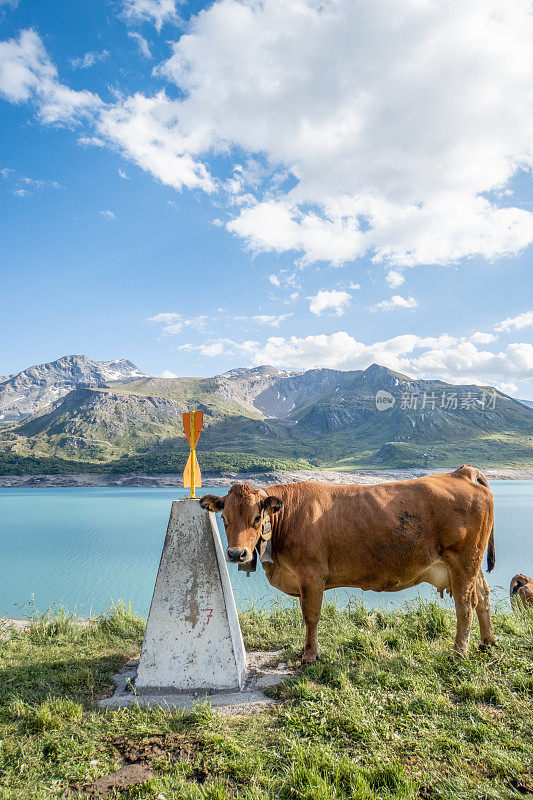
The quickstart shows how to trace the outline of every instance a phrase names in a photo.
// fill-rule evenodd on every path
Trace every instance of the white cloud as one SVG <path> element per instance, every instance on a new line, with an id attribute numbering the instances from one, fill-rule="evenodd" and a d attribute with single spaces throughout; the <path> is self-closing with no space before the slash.
<path id="1" fill-rule="evenodd" d="M 37 34 L 30 29 L 21 33 L 18 41 L 12 39 L 0 43 L 0 92 L 9 100 L 16 102 L 27 100 L 32 92 L 41 82 L 49 85 L 55 80 L 56 72 L 47 55 Z"/>
<path id="2" fill-rule="evenodd" d="M 182 314 L 175 312 L 162 312 L 148 318 L 147 321 L 153 323 L 161 325 L 161 336 L 167 336 L 176 335 L 182 333 L 184 329 L 189 328 L 199 330 L 204 330 L 206 326 L 206 322 L 210 318 L 206 315 L 201 315 L 190 318 L 185 318 Z M 182 349 L 186 349 L 182 345 Z"/>
<path id="3" fill-rule="evenodd" d="M 213 342 L 212 344 L 208 344 L 200 345 L 199 349 L 200 355 L 205 356 L 209 358 L 213 358 L 215 356 L 221 356 L 224 352 L 225 344 L 222 340 L 221 342 Z"/>
<path id="4" fill-rule="evenodd" d="M 124 0 L 124 13 L 127 19 L 134 21 L 149 21 L 153 23 L 159 32 L 165 22 L 175 22 L 177 19 L 176 4 L 175 0 Z"/>
<path id="5" fill-rule="evenodd" d="M 351 281 L 349 283 L 349 288 L 352 290 L 356 290 L 360 289 L 360 285 L 359 283 L 355 283 Z"/>
<path id="6" fill-rule="evenodd" d="M 384 300 L 379 302 L 372 307 L 371 310 L 376 311 L 388 311 L 398 309 L 415 309 L 418 305 L 416 300 L 412 297 L 408 298 L 398 295 L 394 295 L 388 300 Z"/>
<path id="7" fill-rule="evenodd" d="M 286 270 L 288 269 L 281 269 L 278 274 L 271 274 L 267 276 L 269 281 L 275 288 L 291 289 L 296 290 L 300 288 L 300 281 L 297 272 Z M 285 299 L 287 295 L 283 294 L 281 296 Z"/>
<path id="8" fill-rule="evenodd" d="M 376 262 L 393 266 L 392 273 L 417 264 L 445 264 L 476 255 L 490 259 L 518 252 L 533 241 L 533 213 L 509 194 L 512 178 L 533 168 L 533 118 L 528 100 L 533 82 L 533 20 L 527 0 L 450 0 L 446 2 L 374 0 L 262 0 L 218 0 L 189 20 L 187 31 L 173 46 L 173 54 L 156 72 L 180 88 L 146 97 L 141 92 L 105 105 L 90 92 L 74 92 L 62 84 L 35 31 L 0 45 L 0 92 L 14 103 L 32 99 L 43 122 L 79 121 L 85 114 L 95 122 L 96 134 L 167 186 L 215 192 L 228 199 L 231 217 L 226 227 L 256 251 L 293 252 L 304 264 L 322 260 L 336 265 L 368 254 Z M 125 0 L 125 14 L 131 19 L 152 21 L 158 28 L 177 17 L 175 0 Z M 214 155 L 227 163 L 235 152 L 243 153 L 244 167 L 235 164 L 231 187 L 211 174 L 205 162 Z"/>
<path id="9" fill-rule="evenodd" d="M 74 69 L 87 69 L 91 67 L 96 63 L 105 60 L 109 55 L 109 51 L 105 50 L 99 52 L 88 52 L 81 58 L 70 59 L 70 63 Z"/>
<path id="10" fill-rule="evenodd" d="M 163 370 L 161 374 L 161 378 L 167 379 L 178 378 L 179 376 L 175 373 L 169 370 Z"/>
<path id="11" fill-rule="evenodd" d="M 315 296 L 307 298 L 311 301 L 308 309 L 314 314 L 318 316 L 322 315 L 326 311 L 331 311 L 338 316 L 342 316 L 345 312 L 350 303 L 351 297 L 348 292 L 341 290 L 320 290 Z"/>
<path id="12" fill-rule="evenodd" d="M 472 343 L 477 344 L 488 344 L 496 340 L 498 338 L 494 334 L 483 332 L 476 332 L 470 336 L 469 339 Z"/>
<path id="13" fill-rule="evenodd" d="M 273 197 L 256 196 L 228 225 L 229 230 L 244 238 L 254 250 L 300 251 L 304 262 L 325 260 L 337 263 L 371 252 L 376 260 L 407 266 L 422 263 L 446 263 L 474 255 L 492 258 L 524 248 L 533 238 L 533 214 L 495 196 L 519 170 L 532 166 L 533 117 L 526 102 L 533 79 L 533 19 L 525 0 L 452 0 L 446 3 L 379 0 L 316 3 L 312 0 L 248 2 L 221 0 L 193 19 L 188 32 L 174 47 L 174 54 L 163 70 L 186 94 L 179 117 L 188 128 L 209 115 L 210 148 L 230 143 L 249 153 L 265 152 L 271 164 L 285 166 L 297 184 Z"/>
<path id="14" fill-rule="evenodd" d="M 161 324 L 162 326 L 161 332 L 163 336 L 173 335 L 181 333 L 184 327 L 184 320 L 181 314 L 174 312 L 162 312 L 147 319 L 149 322 Z"/>
<path id="15" fill-rule="evenodd" d="M 130 179 L 129 178 L 129 176 L 123 170 L 119 168 L 118 171 L 119 176 L 123 179 L 126 180 Z"/>
<path id="16" fill-rule="evenodd" d="M 518 391 L 518 386 L 513 382 L 504 382 L 496 384 L 496 388 L 505 394 L 510 395 L 515 395 Z"/>
<path id="17" fill-rule="evenodd" d="M 455 346 L 444 348 L 437 348 L 423 354 L 413 361 L 413 366 L 419 374 L 429 374 L 447 378 L 455 382 L 473 382 L 496 381 L 500 379 L 516 381 L 530 379 L 533 375 L 533 345 L 526 343 L 513 343 L 508 345 L 505 350 L 496 353 L 486 350 L 478 350 L 475 345 L 469 342 L 460 342 Z"/>
<path id="18" fill-rule="evenodd" d="M 113 211 L 109 210 L 100 210 L 99 213 L 104 219 L 108 220 L 112 220 L 116 219 L 116 215 Z"/>
<path id="19" fill-rule="evenodd" d="M 268 325 L 272 327 L 279 327 L 281 323 L 292 316 L 291 312 L 286 314 L 276 315 L 255 315 L 252 319 L 261 324 Z"/>
<path id="20" fill-rule="evenodd" d="M 411 363 L 404 356 L 421 347 L 434 347 L 440 345 L 444 346 L 456 341 L 446 336 L 436 339 L 411 335 L 399 336 L 389 340 L 368 345 L 363 344 L 345 331 L 339 331 L 332 334 L 321 334 L 302 337 L 293 336 L 287 339 L 280 337 L 271 337 L 262 345 L 256 342 L 240 344 L 237 348 L 248 354 L 254 364 L 270 363 L 276 366 L 288 366 L 299 369 L 308 369 L 321 367 L 347 369 L 356 369 L 365 368 L 375 361 L 400 371 Z"/>
<path id="21" fill-rule="evenodd" d="M 198 348 L 201 355 L 208 357 L 213 357 L 221 355 L 224 353 L 225 344 L 221 341 L 206 345 L 202 345 Z"/>
<path id="22" fill-rule="evenodd" d="M 233 347 L 234 343 L 228 339 L 220 339 L 198 345 L 194 345 L 191 343 L 184 344 L 178 347 L 178 350 L 187 351 L 197 351 L 202 356 L 211 358 L 226 354 L 233 352 Z"/>
<path id="23" fill-rule="evenodd" d="M 85 147 L 93 146 L 96 147 L 105 147 L 105 143 L 103 139 L 93 136 L 79 136 L 77 142 Z"/>
<path id="24" fill-rule="evenodd" d="M 54 180 L 47 180 L 37 179 L 21 175 L 11 168 L 2 168 L 0 171 L 0 178 L 6 182 L 15 196 L 20 197 L 30 196 L 45 189 L 50 188 L 58 190 L 64 188 L 60 183 Z"/>
<path id="25" fill-rule="evenodd" d="M 256 251 L 274 251 L 279 253 L 292 250 L 303 252 L 302 262 L 328 261 L 336 265 L 364 254 L 366 248 L 362 234 L 358 229 L 357 221 L 346 217 L 322 216 L 315 212 L 300 212 L 286 200 L 269 199 L 251 205 L 243 209 L 238 217 L 227 223 L 227 229 L 246 240 L 251 248 Z"/>
<path id="26" fill-rule="evenodd" d="M 127 33 L 129 37 L 136 41 L 139 51 L 145 58 L 151 59 L 152 55 L 147 40 L 139 32 L 131 31 Z"/>
<path id="27" fill-rule="evenodd" d="M 395 270 L 390 270 L 386 276 L 386 280 L 388 284 L 391 288 L 397 288 L 403 284 L 405 280 L 403 273 Z"/>
<path id="28" fill-rule="evenodd" d="M 508 317 L 496 325 L 494 329 L 499 332 L 509 332 L 513 330 L 519 330 L 533 325 L 533 311 L 529 311 L 518 315 L 514 317 Z"/>
<path id="29" fill-rule="evenodd" d="M 0 43 L 0 95 L 13 102 L 34 100 L 37 106 L 40 119 L 46 123 L 74 123 L 85 115 L 93 113 L 102 106 L 101 100 L 89 91 L 74 91 L 59 82 L 56 69 L 50 60 L 37 33 L 30 29 L 21 32 L 18 39 L 11 39 Z"/>
<path id="30" fill-rule="evenodd" d="M 215 191 L 215 183 L 204 164 L 194 158 L 190 153 L 196 149 L 205 132 L 200 125 L 190 134 L 184 133 L 179 117 L 180 103 L 169 99 L 163 91 L 154 97 L 148 98 L 139 93 L 102 111 L 98 121 L 98 132 L 120 149 L 125 157 L 131 160 L 150 173 L 164 184 L 179 189 L 186 187 L 192 189 L 200 188 L 207 192 Z"/>
<path id="31" fill-rule="evenodd" d="M 332 334 L 284 337 L 274 336 L 261 343 L 254 341 L 239 342 L 227 339 L 204 343 L 197 346 L 190 344 L 182 349 L 194 350 L 205 356 L 236 355 L 255 365 L 270 364 L 280 367 L 305 370 L 317 368 L 348 369 L 364 369 L 375 362 L 412 377 L 427 378 L 439 378 L 452 383 L 497 384 L 511 388 L 510 384 L 533 378 L 533 345 L 526 343 L 512 343 L 500 352 L 482 351 L 464 337 L 458 339 L 445 334 L 438 337 L 422 337 L 412 334 L 397 336 L 387 340 L 364 344 L 345 331 L 339 331 Z"/>

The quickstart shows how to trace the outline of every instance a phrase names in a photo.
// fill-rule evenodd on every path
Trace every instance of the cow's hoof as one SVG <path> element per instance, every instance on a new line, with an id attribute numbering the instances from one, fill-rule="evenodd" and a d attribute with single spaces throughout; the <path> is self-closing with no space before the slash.
<path id="1" fill-rule="evenodd" d="M 306 656 L 302 657 L 302 666 L 304 669 L 307 665 L 308 666 L 312 665 L 320 661 L 320 657 L 318 655 L 314 657 L 309 656 L 305 657 Z"/>
<path id="2" fill-rule="evenodd" d="M 480 650 L 484 652 L 490 652 L 493 648 L 497 648 L 497 642 L 494 640 L 488 640 L 486 639 L 481 642 L 480 646 Z"/>
<path id="3" fill-rule="evenodd" d="M 454 659 L 459 662 L 463 662 L 467 660 L 467 651 L 465 650 L 455 649 L 454 647 L 453 653 Z"/>

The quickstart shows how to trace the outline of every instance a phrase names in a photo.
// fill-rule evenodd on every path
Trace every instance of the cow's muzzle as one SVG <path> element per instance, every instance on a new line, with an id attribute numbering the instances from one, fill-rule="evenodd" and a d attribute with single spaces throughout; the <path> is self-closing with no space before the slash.
<path id="1" fill-rule="evenodd" d="M 242 563 L 248 560 L 248 551 L 243 548 L 227 548 L 227 558 L 229 562 L 236 563 Z"/>

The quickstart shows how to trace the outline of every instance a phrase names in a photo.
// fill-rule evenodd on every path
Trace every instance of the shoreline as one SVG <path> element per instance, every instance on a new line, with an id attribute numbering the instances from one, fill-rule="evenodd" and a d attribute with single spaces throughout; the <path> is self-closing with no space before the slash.
<path id="1" fill-rule="evenodd" d="M 224 487 L 237 482 L 251 483 L 253 485 L 267 485 L 308 480 L 346 484 L 355 483 L 368 485 L 386 482 L 406 480 L 431 474 L 453 471 L 449 468 L 434 470 L 407 468 L 408 469 L 355 470 L 351 471 L 317 470 L 268 471 L 251 473 L 225 472 L 214 475 L 204 474 L 203 481 L 204 486 Z M 140 474 L 136 475 L 126 474 L 88 474 L 81 473 L 65 475 L 20 475 L 0 476 L 0 488 L 126 488 L 182 488 L 182 477 L 177 474 L 162 474 L 158 475 Z M 482 470 L 489 480 L 533 480 L 533 468 L 493 468 Z"/>

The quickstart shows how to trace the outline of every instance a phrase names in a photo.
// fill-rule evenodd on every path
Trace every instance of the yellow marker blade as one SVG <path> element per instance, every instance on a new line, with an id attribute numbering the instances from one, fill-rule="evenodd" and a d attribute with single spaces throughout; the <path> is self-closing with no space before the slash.
<path id="1" fill-rule="evenodd" d="M 184 488 L 191 488 L 191 468 L 192 454 L 189 455 L 183 474 L 183 482 Z M 200 468 L 195 454 L 195 462 L 194 477 L 195 487 L 202 487 L 202 480 Z"/>
<path id="2" fill-rule="evenodd" d="M 190 412 L 184 412 L 183 415 L 183 425 L 185 433 L 187 440 L 190 445 L 191 439 L 191 416 Z"/>
<path id="3" fill-rule="evenodd" d="M 203 410 L 198 411 L 194 412 L 194 439 L 195 437 L 194 448 L 197 444 L 203 424 Z"/>
<path id="4" fill-rule="evenodd" d="M 202 486 L 201 474 L 195 451 L 203 424 L 203 411 L 183 412 L 183 425 L 186 437 L 190 445 L 191 451 L 183 474 L 184 488 L 190 488 L 190 497 L 195 499 L 195 489 Z"/>
<path id="5" fill-rule="evenodd" d="M 187 412 L 183 413 L 183 425 L 186 437 L 191 446 L 191 421 L 194 426 L 194 447 L 196 447 L 203 424 L 203 411 L 192 412 L 194 416 L 194 420 L 191 420 L 191 412 Z"/>

